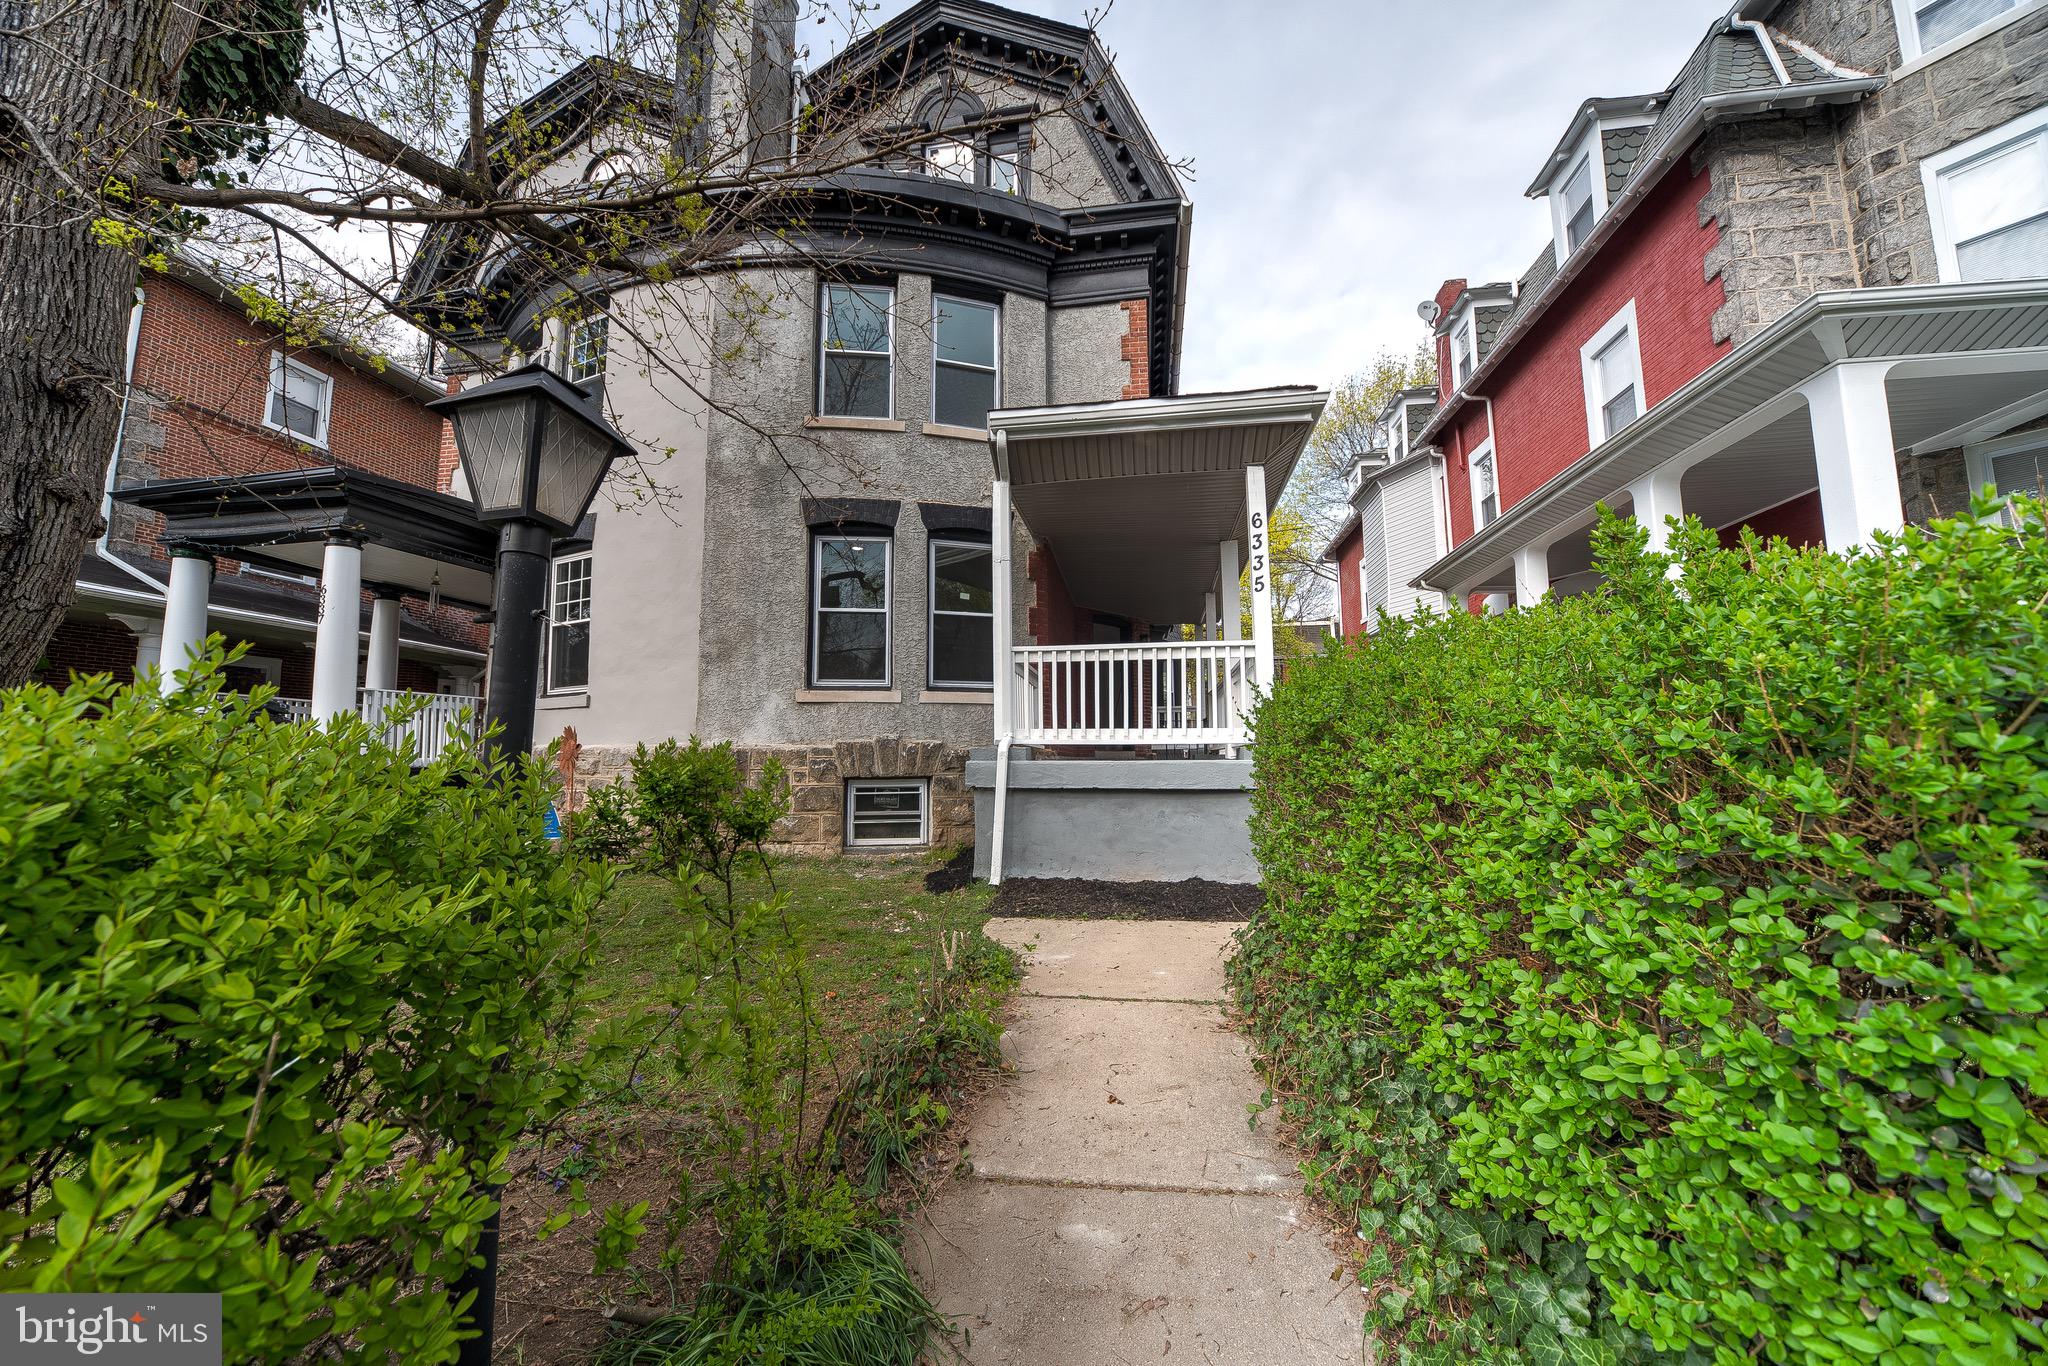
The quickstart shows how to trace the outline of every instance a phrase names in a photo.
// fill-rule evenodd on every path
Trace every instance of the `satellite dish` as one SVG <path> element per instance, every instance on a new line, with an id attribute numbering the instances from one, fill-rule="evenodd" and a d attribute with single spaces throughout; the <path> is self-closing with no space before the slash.
<path id="1" fill-rule="evenodd" d="M 1426 300 L 1417 306 L 1417 314 L 1426 325 L 1434 326 L 1442 315 L 1442 308 L 1433 300 Z"/>

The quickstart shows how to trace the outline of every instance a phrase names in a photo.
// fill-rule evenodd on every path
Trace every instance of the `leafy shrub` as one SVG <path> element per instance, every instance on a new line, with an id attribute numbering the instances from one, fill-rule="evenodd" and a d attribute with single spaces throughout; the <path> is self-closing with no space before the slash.
<path id="1" fill-rule="evenodd" d="M 1624 1360 L 1649 1348 L 1723 1360 L 1996 1364 L 2048 1355 L 2041 1310 L 2048 1293 L 2048 1020 L 2048 754 L 2048 545 L 2039 508 L 2023 508 L 2017 534 L 1978 512 L 1846 558 L 1748 542 L 1731 552 L 1695 526 L 1677 540 L 1682 579 L 1611 518 L 1596 533 L 1604 589 L 1505 617 L 1392 622 L 1373 640 L 1299 667 L 1259 713 L 1254 831 L 1270 901 L 1246 935 L 1236 984 L 1316 1145 L 1324 1189 L 1352 1193 L 1378 1243 L 1402 1252 L 1373 1269 L 1398 1299 L 1385 1317 L 1418 1358 Z M 1570 1283 L 1581 1245 L 1596 1296 Z M 1420 1316 L 1448 1288 L 1434 1327 Z"/>
<path id="2" fill-rule="evenodd" d="M 551 851 L 540 830 L 547 793 L 536 764 L 492 772 L 476 749 L 460 745 L 418 773 L 351 718 L 326 729 L 272 723 L 256 698 L 213 697 L 206 676 L 168 700 L 101 680 L 0 692 L 0 1291 L 213 1290 L 223 1293 L 228 1359 L 452 1360 L 457 1329 L 448 1286 L 468 1262 L 507 1145 L 566 1098 L 551 1046 L 591 948 L 587 930 L 604 881 Z"/>

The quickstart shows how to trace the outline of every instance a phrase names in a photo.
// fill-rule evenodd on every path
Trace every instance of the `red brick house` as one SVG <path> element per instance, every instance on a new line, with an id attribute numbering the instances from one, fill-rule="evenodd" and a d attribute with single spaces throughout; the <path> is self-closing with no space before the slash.
<path id="1" fill-rule="evenodd" d="M 1693 515 L 1731 541 L 1743 529 L 1848 551 L 1911 522 L 1962 510 L 1973 489 L 2036 490 L 2048 455 L 2048 125 L 2048 2 L 2033 0 L 1950 7 L 1916 0 L 1744 0 L 1715 18 L 1686 64 L 1662 91 L 1585 101 L 1525 192 L 1551 206 L 1552 237 L 1517 281 L 1478 286 L 1451 279 L 1422 308 L 1439 352 L 1438 408 L 1414 442 L 1443 472 L 1436 506 L 1413 515 L 1439 524 L 1447 544 L 1427 565 L 1388 566 L 1420 588 L 1490 611 L 1594 586 L 1588 534 L 1599 504 L 1636 517 L 1662 546 L 1672 516 Z M 1358 552 L 1339 538 L 1330 557 Z"/>
<path id="2" fill-rule="evenodd" d="M 108 673 L 124 683 L 159 663 L 171 555 L 161 541 L 162 517 L 115 499 L 114 492 L 165 481 L 342 467 L 423 492 L 446 488 L 453 455 L 443 448 L 443 421 L 421 406 L 443 390 L 410 372 L 338 343 L 293 344 L 253 317 L 230 283 L 189 263 L 174 261 L 167 272 L 144 275 L 131 319 L 127 400 L 109 466 L 106 534 L 82 557 L 72 609 L 47 648 L 40 678 L 59 686 L 74 673 Z M 207 628 L 249 648 L 230 676 L 239 687 L 273 682 L 285 699 L 310 699 L 318 584 L 302 567 L 251 553 L 247 559 L 214 558 Z M 484 633 L 475 620 L 480 604 L 368 586 L 363 591 L 363 636 L 369 639 L 374 618 L 397 624 L 394 676 L 368 679 L 365 687 L 472 695 L 484 661 Z"/>

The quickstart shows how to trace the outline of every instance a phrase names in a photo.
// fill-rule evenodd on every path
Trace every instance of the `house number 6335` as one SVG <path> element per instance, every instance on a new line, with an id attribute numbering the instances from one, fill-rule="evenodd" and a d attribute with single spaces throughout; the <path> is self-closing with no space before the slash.
<path id="1" fill-rule="evenodd" d="M 1256 593 L 1266 591 L 1267 554 L 1266 519 L 1264 512 L 1253 511 L 1250 518 L 1250 547 L 1249 566 L 1252 590 Z"/>

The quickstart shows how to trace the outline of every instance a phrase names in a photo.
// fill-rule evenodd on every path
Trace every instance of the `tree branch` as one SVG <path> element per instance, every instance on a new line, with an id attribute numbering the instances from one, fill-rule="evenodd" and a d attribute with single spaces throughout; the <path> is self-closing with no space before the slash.
<path id="1" fill-rule="evenodd" d="M 488 201 L 493 193 L 487 178 L 476 178 L 398 140 L 382 128 L 317 99 L 296 85 L 285 93 L 280 112 L 313 133 L 409 176 L 457 200 L 473 203 Z M 304 196 L 291 196 L 306 203 L 292 203 L 276 197 L 266 201 L 318 214 L 332 214 L 344 206 L 328 205 L 324 210 Z M 243 203 L 267 202 L 259 197 L 220 203 L 216 207 L 240 207 Z M 193 202 L 172 197 L 172 202 Z"/>

